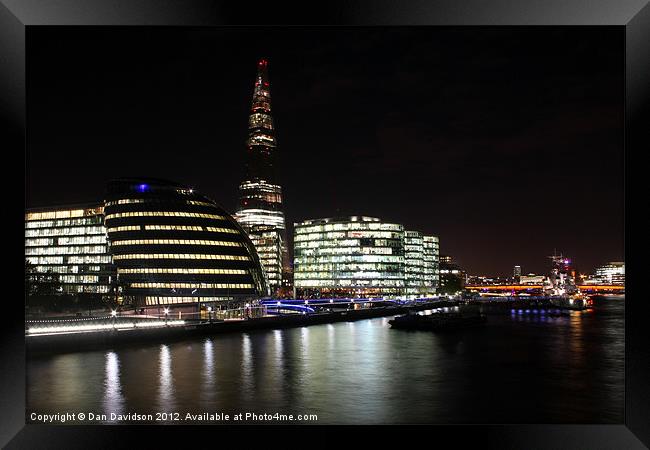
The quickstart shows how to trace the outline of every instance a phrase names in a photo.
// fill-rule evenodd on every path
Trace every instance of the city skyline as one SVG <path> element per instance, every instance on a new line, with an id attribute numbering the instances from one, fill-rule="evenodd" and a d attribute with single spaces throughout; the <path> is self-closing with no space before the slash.
<path id="1" fill-rule="evenodd" d="M 389 33 L 345 29 L 310 32 L 304 30 L 267 32 L 268 40 L 242 55 L 220 43 L 219 37 L 255 43 L 263 32 L 209 31 L 184 32 L 181 39 L 150 38 L 158 32 L 124 32 L 124 39 L 109 42 L 101 31 L 88 32 L 89 39 L 81 43 L 72 31 L 59 40 L 44 42 L 35 34 L 30 85 L 41 101 L 33 105 L 27 165 L 27 207 L 83 202 L 102 196 L 104 181 L 119 176 L 137 175 L 163 177 L 197 186 L 234 215 L 238 185 L 244 174 L 243 160 L 252 67 L 261 56 L 267 56 L 274 85 L 274 119 L 279 122 L 281 183 L 285 189 L 287 222 L 357 214 L 382 217 L 440 237 L 442 254 L 450 254 L 469 273 L 509 274 L 516 263 L 525 272 L 544 272 L 547 256 L 554 247 L 571 256 L 581 271 L 590 271 L 607 261 L 623 260 L 622 169 L 622 136 L 622 68 L 614 65 L 623 53 L 612 44 L 612 31 L 556 31 L 535 37 L 535 31 L 462 32 L 457 30 L 416 31 L 394 30 Z M 305 46 L 314 45 L 319 32 L 325 43 L 300 60 L 295 59 Z M 472 101 L 470 83 L 495 89 Z M 287 50 L 290 33 L 311 37 L 292 50 Z M 133 155 L 127 171 L 116 163 L 122 151 Z M 55 74 L 47 64 L 55 53 L 64 60 Z M 130 33 L 151 37 L 127 49 Z M 125 101 L 121 117 L 115 117 L 114 102 Z M 97 51 L 78 60 L 84 49 L 92 45 Z M 354 43 L 344 50 L 336 47 L 344 38 Z M 429 46 L 436 51 L 429 58 L 421 51 Z M 103 154 L 88 152 L 88 140 Z M 507 44 L 496 56 L 495 41 Z M 448 46 L 431 46 L 441 36 Z M 219 75 L 224 86 L 209 80 Z M 185 57 L 175 51 L 189 46 Z M 136 54 L 147 61 L 138 67 Z M 517 52 L 525 47 L 529 54 L 524 57 Z M 560 147 L 556 152 L 548 152 L 549 145 Z M 227 64 L 220 67 L 218 53 Z M 385 53 L 379 62 L 372 56 Z M 514 34 L 522 43 L 511 42 Z M 516 75 L 503 69 L 518 69 Z"/>

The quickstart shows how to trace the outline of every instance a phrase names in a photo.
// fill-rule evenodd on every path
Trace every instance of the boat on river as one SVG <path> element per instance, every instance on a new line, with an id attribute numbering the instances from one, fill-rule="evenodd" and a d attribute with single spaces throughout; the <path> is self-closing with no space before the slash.
<path id="1" fill-rule="evenodd" d="M 593 300 L 588 296 L 581 292 L 579 288 L 575 283 L 574 277 L 571 272 L 570 264 L 571 260 L 560 255 L 557 255 L 554 251 L 554 255 L 549 257 L 552 261 L 553 265 L 550 276 L 545 280 L 543 289 L 545 294 L 549 296 L 551 304 L 561 309 L 581 311 L 592 308 L 593 304 Z"/>
<path id="2" fill-rule="evenodd" d="M 479 307 L 459 307 L 449 312 L 434 312 L 427 315 L 410 313 L 405 315 L 396 317 L 389 321 L 391 328 L 413 330 L 421 330 L 438 331 L 453 330 L 479 326 L 485 324 L 487 320 L 487 316 L 479 311 Z"/>

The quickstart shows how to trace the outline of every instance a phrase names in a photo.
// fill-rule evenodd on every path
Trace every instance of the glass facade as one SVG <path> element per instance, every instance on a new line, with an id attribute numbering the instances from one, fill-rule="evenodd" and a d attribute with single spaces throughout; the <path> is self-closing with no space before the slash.
<path id="1" fill-rule="evenodd" d="M 233 218 L 212 201 L 189 188 L 162 180 L 125 178 L 109 182 L 105 212 L 110 248 L 117 270 L 118 285 L 125 303 L 146 307 L 165 305 L 196 305 L 226 300 L 253 300 L 269 293 L 255 248 L 245 232 Z"/>
<path id="2" fill-rule="evenodd" d="M 404 231 L 404 238 L 405 262 L 405 280 L 407 297 L 420 297 L 424 292 L 424 250 L 422 233 L 415 231 Z"/>
<path id="3" fill-rule="evenodd" d="M 286 243 L 286 227 L 283 206 L 282 189 L 277 180 L 277 145 L 271 110 L 271 98 L 268 74 L 268 62 L 262 58 L 258 63 L 248 127 L 246 177 L 239 187 L 240 195 L 239 208 L 234 217 L 248 233 L 257 249 L 270 287 L 275 292 L 287 278 L 289 264 Z M 280 258 L 277 257 L 277 245 L 280 245 Z"/>
<path id="4" fill-rule="evenodd" d="M 382 222 L 377 218 L 354 216 L 347 218 L 310 220 L 294 224 L 294 286 L 299 297 L 356 297 L 361 298 L 384 297 L 395 297 L 403 295 L 405 291 L 404 229 L 402 225 Z"/>
<path id="5" fill-rule="evenodd" d="M 423 294 L 426 296 L 431 296 L 437 292 L 439 285 L 439 239 L 437 236 L 423 235 L 423 262 L 424 284 L 424 290 Z"/>
<path id="6" fill-rule="evenodd" d="M 282 281 L 282 261 L 284 244 L 282 240 L 282 233 L 280 233 L 278 228 L 272 226 L 256 225 L 249 228 L 249 235 L 256 249 L 266 276 L 267 282 L 271 287 L 277 287 L 281 285 Z"/>
<path id="7" fill-rule="evenodd" d="M 55 274 L 60 285 L 62 293 L 78 295 L 91 294 L 109 294 L 114 276 L 114 269 L 108 247 L 107 235 L 104 223 L 104 209 L 102 205 L 93 204 L 89 205 L 28 210 L 25 216 L 25 258 L 32 266 L 33 274 Z"/>
<path id="8" fill-rule="evenodd" d="M 625 262 L 611 262 L 597 268 L 594 274 L 585 281 L 585 284 L 598 284 L 621 285 L 625 285 Z"/>

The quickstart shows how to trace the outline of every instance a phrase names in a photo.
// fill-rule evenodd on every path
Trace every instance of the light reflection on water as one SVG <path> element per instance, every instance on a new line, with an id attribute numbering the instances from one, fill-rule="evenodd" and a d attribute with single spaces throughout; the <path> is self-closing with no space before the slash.
<path id="1" fill-rule="evenodd" d="M 592 312 L 571 312 L 570 316 L 553 317 L 543 313 L 490 315 L 487 326 L 444 334 L 391 330 L 387 318 L 217 336 L 162 345 L 48 356 L 28 361 L 28 410 L 37 412 L 86 411 L 155 413 L 160 411 L 237 413 L 246 411 L 291 414 L 307 413 L 318 414 L 320 423 L 620 423 L 623 418 L 624 300 L 600 300 Z"/>
<path id="2" fill-rule="evenodd" d="M 106 366 L 105 370 L 106 374 L 104 386 L 103 412 L 109 417 L 111 413 L 120 414 L 124 413 L 124 403 L 125 401 L 122 392 L 120 377 L 120 365 L 118 355 L 112 351 L 106 352 Z"/>
<path id="3" fill-rule="evenodd" d="M 159 369 L 158 378 L 159 384 L 158 407 L 158 411 L 163 412 L 175 411 L 175 386 L 172 369 L 172 354 L 168 345 L 161 345 L 159 355 Z"/>

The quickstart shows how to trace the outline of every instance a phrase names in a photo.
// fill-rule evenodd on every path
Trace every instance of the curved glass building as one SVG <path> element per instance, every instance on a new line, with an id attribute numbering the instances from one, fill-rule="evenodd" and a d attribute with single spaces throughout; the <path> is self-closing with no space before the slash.
<path id="1" fill-rule="evenodd" d="M 377 218 L 357 216 L 342 218 L 333 218 L 310 220 L 294 224 L 294 283 L 298 297 L 352 297 L 356 298 L 395 297 L 403 294 L 405 290 L 404 230 L 402 225 L 382 222 Z"/>
<path id="2" fill-rule="evenodd" d="M 268 294 L 259 258 L 248 236 L 237 222 L 213 201 L 189 188 L 169 181 L 143 178 L 125 178 L 111 181 L 108 186 L 104 209 L 110 252 L 117 270 L 117 282 L 124 302 L 141 307 L 151 307 L 163 305 L 192 305 L 198 308 L 202 305 L 214 305 L 224 301 L 249 301 Z"/>

